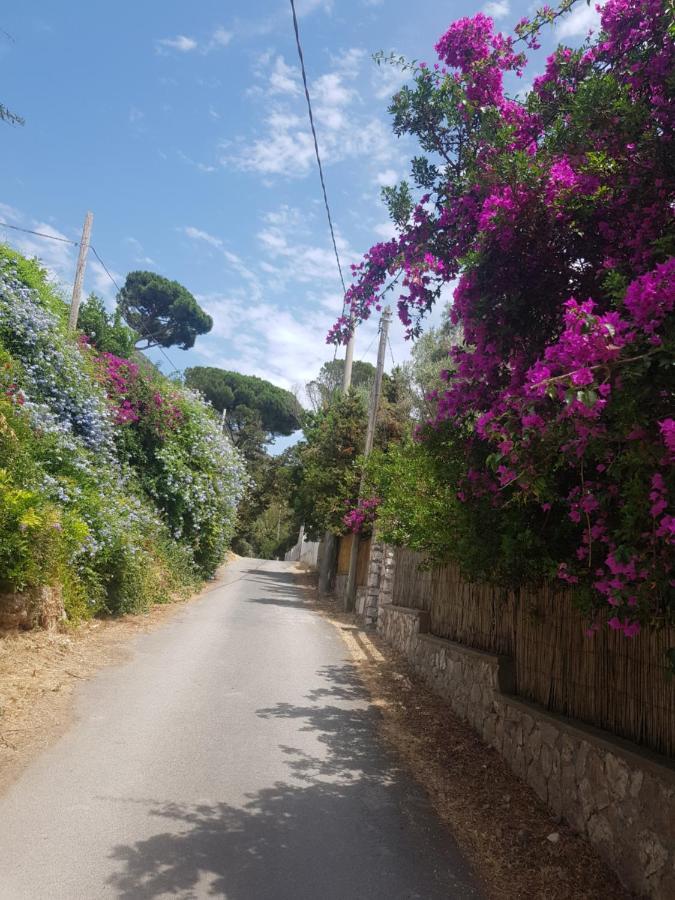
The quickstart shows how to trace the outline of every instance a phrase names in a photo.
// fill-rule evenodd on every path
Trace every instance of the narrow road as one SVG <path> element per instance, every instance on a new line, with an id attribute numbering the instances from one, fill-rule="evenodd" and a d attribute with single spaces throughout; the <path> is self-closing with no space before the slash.
<path id="1" fill-rule="evenodd" d="M 0 800 L 0 899 L 14 900 L 96 900 L 100 898 L 223 897 L 239 900 L 369 900 L 476 898 L 480 896 L 465 862 L 418 787 L 402 772 L 376 735 L 376 712 L 361 687 L 337 629 L 309 609 L 290 564 L 240 559 L 228 568 L 223 583 L 177 613 L 168 623 L 135 639 L 130 661 L 103 670 L 79 690 L 74 727 L 31 765 Z"/>

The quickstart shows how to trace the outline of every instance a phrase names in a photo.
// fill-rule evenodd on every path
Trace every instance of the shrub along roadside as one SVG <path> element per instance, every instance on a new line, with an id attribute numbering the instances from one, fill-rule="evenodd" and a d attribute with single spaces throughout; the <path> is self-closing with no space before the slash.
<path id="1" fill-rule="evenodd" d="M 74 342 L 65 329 L 66 306 L 37 264 L 0 247 L 0 585 L 21 590 L 45 584 L 62 584 L 68 618 L 79 619 L 101 612 L 118 613 L 139 611 L 212 575 L 224 556 L 234 529 L 237 503 L 245 482 L 240 456 L 220 431 L 216 417 L 199 397 L 164 377 L 144 359 L 121 360 L 117 369 L 135 373 L 128 403 L 111 371 L 113 355 L 101 353 L 86 341 Z"/>

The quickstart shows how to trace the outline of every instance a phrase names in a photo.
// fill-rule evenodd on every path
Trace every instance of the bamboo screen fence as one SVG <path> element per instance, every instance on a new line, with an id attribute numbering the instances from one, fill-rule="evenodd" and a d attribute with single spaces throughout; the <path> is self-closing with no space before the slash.
<path id="1" fill-rule="evenodd" d="M 605 729 L 667 755 L 675 755 L 675 679 L 669 677 L 666 651 L 675 645 L 675 629 L 645 630 L 632 640 L 603 627 L 593 638 L 586 637 L 587 620 L 574 606 L 569 592 L 549 583 L 536 590 L 522 590 L 517 593 L 464 581 L 454 565 L 433 569 L 421 569 L 422 557 L 410 550 L 397 549 L 393 603 L 425 610 L 429 612 L 431 633 L 474 648 L 513 657 L 517 694 L 550 710 Z"/>

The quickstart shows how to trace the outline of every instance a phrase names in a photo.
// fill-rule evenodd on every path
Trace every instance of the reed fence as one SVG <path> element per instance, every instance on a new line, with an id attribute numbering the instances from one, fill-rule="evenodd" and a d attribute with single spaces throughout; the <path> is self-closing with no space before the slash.
<path id="1" fill-rule="evenodd" d="M 604 627 L 590 639 L 585 633 L 589 623 L 573 602 L 570 591 L 548 582 L 537 588 L 515 592 L 465 581 L 455 566 L 423 569 L 421 556 L 407 549 L 397 549 L 393 603 L 428 611 L 432 634 L 475 648 L 514 658 L 516 693 L 552 711 L 592 724 L 664 754 L 675 755 L 675 680 L 670 676 L 666 651 L 675 645 L 675 629 L 644 630 L 631 640 Z"/>

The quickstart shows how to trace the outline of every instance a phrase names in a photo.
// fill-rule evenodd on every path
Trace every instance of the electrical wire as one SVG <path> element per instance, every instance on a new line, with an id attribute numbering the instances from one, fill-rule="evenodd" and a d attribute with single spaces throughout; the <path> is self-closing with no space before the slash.
<path id="1" fill-rule="evenodd" d="M 90 248 L 106 274 L 119 293 L 121 289 L 112 275 L 110 271 L 96 250 L 94 246 L 90 244 Z M 173 371 L 180 375 L 180 370 L 177 368 L 163 348 L 159 345 L 155 345 L 158 350 L 170 365 Z M 150 336 L 141 329 L 134 329 L 140 331 L 142 337 L 150 341 Z"/>
<path id="2" fill-rule="evenodd" d="M 377 332 L 372 338 L 370 343 L 367 348 L 359 358 L 358 362 L 363 362 L 371 349 L 379 333 L 379 327 Z"/>
<path id="3" fill-rule="evenodd" d="M 50 239 L 56 241 L 69 244 L 78 247 L 80 242 L 65 238 L 60 237 L 53 235 L 28 229 L 10 224 L 6 222 L 0 222 L 0 227 L 5 227 L 17 231 Z"/>
<path id="4" fill-rule="evenodd" d="M 392 365 L 395 369 L 396 365 L 392 348 L 391 341 L 388 335 L 387 336 L 387 342 L 389 349 L 392 362 Z"/>
<path id="5" fill-rule="evenodd" d="M 343 291 L 343 297 L 346 293 L 346 287 L 335 236 L 332 218 L 326 187 L 314 120 L 305 67 L 294 0 L 290 0 L 296 42 L 309 117 L 322 190 L 336 262 Z M 344 312 L 344 299 L 343 301 L 343 314 Z"/>
<path id="6" fill-rule="evenodd" d="M 10 224 L 6 222 L 0 221 L 0 227 L 4 227 L 13 230 L 68 244 L 74 246 L 79 246 L 80 242 L 33 230 Z M 105 273 L 115 287 L 118 293 L 121 289 L 105 263 L 93 245 L 90 244 L 90 248 L 96 258 L 102 267 Z M 162 347 L 156 344 L 158 350 L 169 364 L 173 372 L 180 374 L 180 370 L 175 365 Z M 140 329 L 135 329 L 140 331 L 142 337 L 149 341 L 149 335 Z"/>

